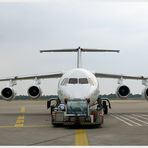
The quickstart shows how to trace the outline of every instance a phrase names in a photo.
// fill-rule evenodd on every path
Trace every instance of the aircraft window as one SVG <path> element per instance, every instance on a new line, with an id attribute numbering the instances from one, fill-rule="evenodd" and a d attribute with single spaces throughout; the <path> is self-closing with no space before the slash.
<path id="1" fill-rule="evenodd" d="M 88 79 L 86 78 L 80 78 L 79 80 L 79 84 L 88 84 Z"/>
<path id="2" fill-rule="evenodd" d="M 64 85 L 65 79 L 63 79 L 63 82 L 62 80 L 61 85 Z"/>
<path id="3" fill-rule="evenodd" d="M 76 78 L 70 78 L 69 80 L 69 84 L 77 84 L 78 83 L 78 79 Z"/>
<path id="4" fill-rule="evenodd" d="M 63 79 L 63 81 L 61 83 L 61 85 L 66 85 L 68 82 L 68 78 L 67 78 Z"/>
<path id="5" fill-rule="evenodd" d="M 93 81 L 91 81 L 93 80 L 89 78 L 88 80 L 90 85 L 94 85 Z"/>

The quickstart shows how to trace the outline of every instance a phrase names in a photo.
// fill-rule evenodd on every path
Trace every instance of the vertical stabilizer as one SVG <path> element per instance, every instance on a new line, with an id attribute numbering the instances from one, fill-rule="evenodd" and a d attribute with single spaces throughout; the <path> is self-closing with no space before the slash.
<path id="1" fill-rule="evenodd" d="M 75 49 L 58 49 L 44 50 L 40 50 L 41 53 L 46 52 L 77 52 L 77 68 L 82 68 L 82 52 L 117 52 L 117 53 L 121 51 L 119 50 L 113 50 L 99 49 L 88 49 L 79 47 Z"/>

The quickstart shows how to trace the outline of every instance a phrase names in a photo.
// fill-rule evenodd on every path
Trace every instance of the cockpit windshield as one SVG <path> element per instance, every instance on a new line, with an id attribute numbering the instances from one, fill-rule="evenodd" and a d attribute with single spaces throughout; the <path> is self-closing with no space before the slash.
<path id="1" fill-rule="evenodd" d="M 86 78 L 80 78 L 79 80 L 79 84 L 88 84 L 88 79 Z"/>
<path id="2" fill-rule="evenodd" d="M 61 86 L 62 84 L 63 86 L 67 84 L 69 80 L 70 79 L 66 78 L 62 80 L 64 81 L 61 82 Z"/>
<path id="3" fill-rule="evenodd" d="M 70 78 L 69 80 L 69 84 L 77 84 L 78 83 L 78 79 L 76 78 Z"/>
<path id="4" fill-rule="evenodd" d="M 94 85 L 93 81 L 89 78 L 67 78 L 63 79 L 63 81 L 61 83 L 61 85 L 72 84 L 87 84 Z"/>

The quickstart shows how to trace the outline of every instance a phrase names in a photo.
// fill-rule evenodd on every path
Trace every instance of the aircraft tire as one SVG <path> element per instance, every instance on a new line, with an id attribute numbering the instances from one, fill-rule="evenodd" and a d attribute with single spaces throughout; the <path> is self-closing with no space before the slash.
<path id="1" fill-rule="evenodd" d="M 104 102 L 103 100 L 103 108 L 104 114 L 108 114 L 108 107 L 105 100 Z"/>
<path id="2" fill-rule="evenodd" d="M 104 109 L 104 114 L 108 114 L 108 106 L 105 106 Z"/>

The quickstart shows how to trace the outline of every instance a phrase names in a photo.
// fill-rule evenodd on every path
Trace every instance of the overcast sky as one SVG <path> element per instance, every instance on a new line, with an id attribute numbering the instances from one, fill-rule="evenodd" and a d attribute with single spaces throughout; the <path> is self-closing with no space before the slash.
<path id="1" fill-rule="evenodd" d="M 76 53 L 39 53 L 39 49 L 68 48 L 76 48 L 80 46 L 83 48 L 93 48 L 116 49 L 120 49 L 121 53 L 84 53 L 82 57 L 83 59 L 83 67 L 89 70 L 104 73 L 123 74 L 141 76 L 141 75 L 148 76 L 148 70 L 147 66 L 148 60 L 148 2 L 139 0 L 121 1 L 113 0 L 104 2 L 103 0 L 46 0 L 38 1 L 33 0 L 28 2 L 24 0 L 0 0 L 0 67 L 1 71 L 0 76 L 2 78 L 19 75 L 43 74 L 47 74 L 51 72 L 61 71 L 65 71 L 76 67 Z M 100 83 L 100 89 L 102 94 L 107 93 L 107 94 L 115 92 L 117 85 L 117 80 L 99 79 Z M 58 80 L 43 80 L 41 85 L 44 94 L 56 94 Z M 34 82 L 30 81 L 25 82 L 23 81 L 18 83 L 16 87 L 18 94 L 26 94 L 27 89 Z M 129 85 L 133 93 L 140 93 L 142 88 L 141 81 L 126 81 L 124 83 Z M 6 86 L 7 83 L 1 81 L 0 85 L 0 89 Z"/>

